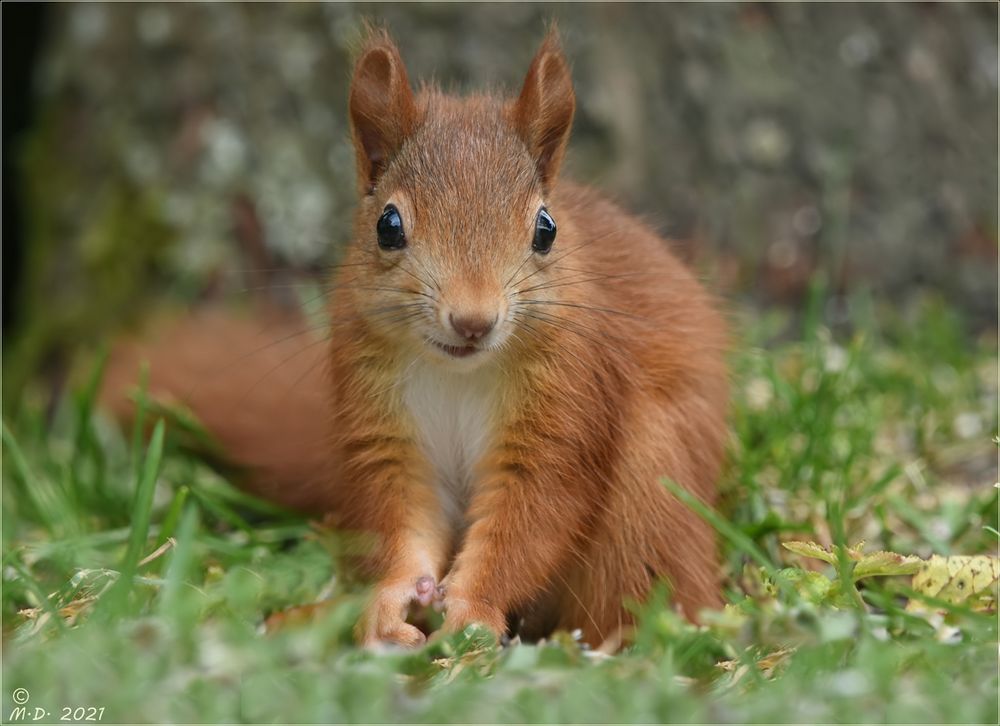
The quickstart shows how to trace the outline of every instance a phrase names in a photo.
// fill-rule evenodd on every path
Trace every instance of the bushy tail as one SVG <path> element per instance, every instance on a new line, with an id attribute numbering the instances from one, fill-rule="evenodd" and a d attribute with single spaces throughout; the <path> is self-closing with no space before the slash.
<path id="1" fill-rule="evenodd" d="M 326 476 L 326 456 L 329 426 L 325 331 L 316 330 L 300 318 L 274 313 L 253 321 L 217 312 L 203 312 L 187 318 L 157 325 L 141 339 L 124 341 L 114 347 L 105 372 L 101 400 L 121 421 L 129 423 L 135 415 L 135 398 L 143 362 L 149 363 L 148 398 L 168 406 L 180 404 L 190 410 L 215 443 L 213 454 L 218 463 L 238 469 L 240 482 L 246 489 L 283 506 L 318 515 L 329 509 L 329 482 Z"/>

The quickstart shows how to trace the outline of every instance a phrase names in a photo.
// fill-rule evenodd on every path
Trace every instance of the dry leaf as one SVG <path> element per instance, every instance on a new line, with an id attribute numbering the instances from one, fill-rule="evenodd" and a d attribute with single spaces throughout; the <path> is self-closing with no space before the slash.
<path id="1" fill-rule="evenodd" d="M 993 611 L 996 606 L 998 582 L 1000 578 L 1000 560 L 995 556 L 982 555 L 978 556 L 954 556 L 948 557 L 932 556 L 913 577 L 912 586 L 917 592 L 954 604 L 964 604 L 975 610 Z M 921 610 L 926 608 L 923 604 L 915 600 L 906 607 L 911 610 Z"/>

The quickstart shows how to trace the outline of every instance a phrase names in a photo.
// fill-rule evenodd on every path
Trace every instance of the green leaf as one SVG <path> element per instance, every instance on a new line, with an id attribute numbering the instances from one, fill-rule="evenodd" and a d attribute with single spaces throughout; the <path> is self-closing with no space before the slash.
<path id="1" fill-rule="evenodd" d="M 833 593 L 839 592 L 839 585 L 834 581 L 820 573 L 796 568 L 786 568 L 779 571 L 782 576 L 791 583 L 803 598 L 814 604 L 820 604 L 828 600 Z"/>
<path id="2" fill-rule="evenodd" d="M 923 563 L 920 558 L 913 556 L 901 555 L 893 552 L 881 551 L 863 556 L 853 570 L 853 577 L 855 581 L 872 576 L 889 576 L 913 574 L 919 570 Z"/>
<path id="3" fill-rule="evenodd" d="M 836 565 L 838 561 L 837 555 L 818 544 L 814 542 L 791 541 L 781 543 L 784 548 L 798 555 L 814 559 L 819 559 L 832 565 Z"/>

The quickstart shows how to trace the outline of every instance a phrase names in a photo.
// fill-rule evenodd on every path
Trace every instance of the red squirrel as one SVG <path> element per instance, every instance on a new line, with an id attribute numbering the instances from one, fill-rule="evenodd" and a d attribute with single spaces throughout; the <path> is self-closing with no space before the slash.
<path id="1" fill-rule="evenodd" d="M 542 42 L 516 98 L 475 95 L 458 98 L 427 86 L 414 94 L 399 51 L 385 31 L 371 31 L 354 69 L 348 102 L 359 195 L 349 249 L 332 282 L 330 341 L 278 372 L 296 385 L 264 384 L 249 404 L 242 398 L 260 374 L 300 343 L 287 339 L 263 361 L 243 360 L 221 386 L 208 382 L 187 402 L 221 443 L 226 457 L 250 470 L 251 489 L 317 515 L 329 511 L 338 528 L 370 533 L 375 548 L 367 562 L 375 591 L 355 630 L 362 645 L 420 645 L 426 635 L 406 619 L 411 604 L 437 604 L 444 612 L 443 632 L 453 632 L 477 622 L 501 638 L 517 622 L 521 634 L 540 636 L 557 628 L 582 630 L 584 640 L 596 646 L 632 620 L 626 602 L 645 598 L 661 578 L 686 616 L 721 603 L 714 531 L 662 486 L 667 476 L 706 503 L 712 503 L 726 436 L 725 326 L 710 297 L 654 231 L 596 192 L 558 178 L 576 106 L 570 71 L 554 30 Z M 152 360 L 151 391 L 182 395 L 195 358 L 223 363 L 254 340 L 250 325 L 210 318 L 181 324 L 156 346 L 117 357 L 115 368 L 145 356 Z M 134 380 L 134 366 L 112 380 Z"/>

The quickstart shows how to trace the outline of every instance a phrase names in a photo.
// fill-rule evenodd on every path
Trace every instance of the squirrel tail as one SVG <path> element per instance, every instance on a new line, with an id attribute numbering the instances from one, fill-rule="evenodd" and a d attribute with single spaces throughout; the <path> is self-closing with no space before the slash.
<path id="1" fill-rule="evenodd" d="M 206 311 L 186 318 L 170 320 L 156 325 L 140 339 L 122 340 L 114 346 L 106 367 L 100 397 L 102 406 L 112 412 L 118 420 L 128 425 L 136 415 L 135 393 L 140 389 L 140 369 L 148 364 L 147 399 L 153 407 L 189 409 L 211 442 L 197 447 L 216 464 L 237 471 L 237 480 L 247 490 L 283 506 L 318 515 L 330 510 L 330 482 L 326 475 L 329 426 L 325 331 L 309 324 L 301 318 L 272 312 L 254 322 L 217 311 Z"/>

